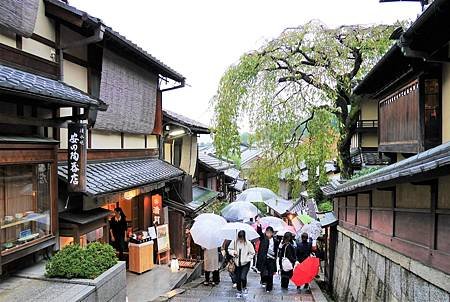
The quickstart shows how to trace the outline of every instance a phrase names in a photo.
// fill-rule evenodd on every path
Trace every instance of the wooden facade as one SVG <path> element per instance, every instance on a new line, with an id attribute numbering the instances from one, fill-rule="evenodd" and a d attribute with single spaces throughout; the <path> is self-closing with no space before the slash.
<path id="1" fill-rule="evenodd" d="M 379 128 L 378 133 L 379 145 L 378 149 L 380 152 L 395 153 L 418 153 L 434 147 L 441 143 L 441 114 L 441 88 L 440 77 L 433 73 L 425 73 L 382 99 L 379 103 Z"/>
<path id="2" fill-rule="evenodd" d="M 379 151 L 390 152 L 395 151 L 409 153 L 415 153 L 423 151 L 421 129 L 419 111 L 420 111 L 419 96 L 419 81 L 415 80 L 384 99 L 379 104 Z"/>
<path id="3" fill-rule="evenodd" d="M 450 178 L 449 176 L 438 177 L 415 183 L 402 183 L 389 187 L 383 187 L 363 192 L 339 196 L 334 198 L 334 211 L 339 220 L 339 225 L 345 228 L 407 256 L 446 273 L 450 275 L 450 205 L 448 200 L 450 191 L 448 185 Z"/>

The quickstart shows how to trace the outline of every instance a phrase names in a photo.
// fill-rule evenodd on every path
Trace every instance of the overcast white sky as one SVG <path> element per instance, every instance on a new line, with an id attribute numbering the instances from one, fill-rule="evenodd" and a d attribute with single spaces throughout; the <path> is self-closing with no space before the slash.
<path id="1" fill-rule="evenodd" d="M 328 25 L 390 23 L 403 19 L 415 19 L 422 10 L 418 2 L 380 3 L 376 0 L 252 0 L 131 0 L 69 0 L 70 4 L 93 15 L 102 19 L 106 25 L 110 26 L 186 77 L 189 86 L 163 94 L 163 107 L 208 124 L 212 115 L 208 104 L 216 91 L 219 80 L 227 67 L 237 61 L 241 54 L 259 47 L 267 40 L 276 37 L 284 28 L 300 25 L 312 19 L 320 19 Z"/>

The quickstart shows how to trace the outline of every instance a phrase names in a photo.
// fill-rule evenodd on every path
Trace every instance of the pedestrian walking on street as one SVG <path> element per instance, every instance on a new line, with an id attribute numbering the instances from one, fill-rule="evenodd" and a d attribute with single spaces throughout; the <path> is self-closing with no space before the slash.
<path id="1" fill-rule="evenodd" d="M 215 249 L 204 249 L 204 264 L 205 278 L 204 285 L 208 286 L 209 285 L 214 285 L 212 286 L 219 284 L 220 280 L 219 267 L 220 269 L 219 260 L 219 253 L 217 248 L 213 248 Z M 210 279 L 211 273 L 212 275 L 212 282 Z"/>
<path id="2" fill-rule="evenodd" d="M 236 298 L 246 297 L 248 292 L 247 289 L 247 277 L 250 267 L 251 262 L 255 253 L 254 247 L 251 242 L 246 239 L 245 231 L 242 230 L 237 233 L 237 239 L 232 241 L 229 246 L 228 251 L 234 258 L 235 265 L 236 265 L 234 274 L 236 279 L 237 287 L 237 291 Z"/>
<path id="3" fill-rule="evenodd" d="M 312 244 L 307 233 L 303 233 L 301 236 L 301 240 L 297 244 L 296 254 L 297 260 L 300 264 L 301 263 L 309 257 L 313 251 Z M 309 288 L 309 284 L 305 284 L 304 288 L 307 289 Z M 298 290 L 301 287 L 297 287 Z"/>
<path id="4" fill-rule="evenodd" d="M 281 279 L 281 288 L 288 290 L 289 281 L 293 274 L 293 270 L 296 260 L 296 251 L 293 245 L 293 237 L 290 232 L 286 232 L 283 237 L 282 244 L 279 250 L 279 263 Z"/>
<path id="5" fill-rule="evenodd" d="M 257 226 L 257 231 L 260 236 L 260 242 L 257 260 L 257 268 L 261 274 L 261 284 L 265 287 L 267 292 L 272 291 L 273 287 L 273 276 L 277 270 L 276 260 L 278 253 L 279 241 L 273 237 L 274 231 L 272 227 L 268 226 L 265 231 L 265 233 L 262 232 L 262 227 L 260 222 L 258 219 Z"/>

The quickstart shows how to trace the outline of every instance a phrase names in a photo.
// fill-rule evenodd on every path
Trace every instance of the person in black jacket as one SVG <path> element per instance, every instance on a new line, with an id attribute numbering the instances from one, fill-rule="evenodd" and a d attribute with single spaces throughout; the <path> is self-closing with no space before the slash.
<path id="1" fill-rule="evenodd" d="M 126 248 L 126 243 L 125 243 L 127 235 L 127 226 L 126 217 L 123 211 L 120 207 L 114 208 L 114 216 L 110 220 L 110 242 L 113 246 L 119 253 L 119 260 L 124 260 L 124 252 Z"/>
<path id="2" fill-rule="evenodd" d="M 298 262 L 301 263 L 309 257 L 313 251 L 312 244 L 307 233 L 303 233 L 301 236 L 301 240 L 298 244 L 297 242 L 296 257 Z M 304 288 L 307 289 L 309 288 L 309 284 L 305 284 Z"/>
<path id="3" fill-rule="evenodd" d="M 273 237 L 274 231 L 272 227 L 267 227 L 265 233 L 262 232 L 262 228 L 261 224 L 258 219 L 257 224 L 257 231 L 260 236 L 260 244 L 258 252 L 257 263 L 257 268 L 261 274 L 261 284 L 266 287 L 266 291 L 268 292 L 272 291 L 273 287 L 273 275 L 277 270 L 276 263 L 276 259 L 278 254 L 278 250 L 279 244 L 278 240 Z"/>
<path id="4" fill-rule="evenodd" d="M 293 270 L 296 260 L 296 251 L 293 245 L 292 240 L 292 235 L 290 232 L 286 232 L 283 238 L 282 244 L 279 250 L 279 264 L 281 272 L 281 289 L 288 289 L 289 281 L 291 277 L 292 279 L 293 274 Z M 292 269 L 288 269 L 283 267 L 283 258 L 285 257 L 290 261 L 292 265 Z"/>

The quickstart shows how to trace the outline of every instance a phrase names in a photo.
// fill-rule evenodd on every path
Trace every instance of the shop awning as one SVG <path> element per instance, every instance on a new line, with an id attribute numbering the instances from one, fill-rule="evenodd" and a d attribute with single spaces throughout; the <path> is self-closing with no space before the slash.
<path id="1" fill-rule="evenodd" d="M 106 110 L 106 104 L 99 100 L 92 97 L 88 94 L 74 87 L 68 85 L 63 82 L 34 74 L 0 64 L 0 93 L 5 95 L 16 96 L 27 98 L 31 98 L 37 102 L 42 101 L 49 104 L 53 104 L 58 106 L 97 107 L 102 110 Z"/>
<path id="2" fill-rule="evenodd" d="M 116 161 L 98 162 L 89 162 L 86 167 L 86 173 L 87 185 L 86 194 L 93 196 L 115 193 L 144 186 L 181 178 L 185 173 L 180 169 L 162 160 L 154 158 L 148 158 L 146 159 L 140 159 Z M 58 168 L 58 175 L 63 181 L 67 182 L 67 165 L 60 165 Z"/>
<path id="3" fill-rule="evenodd" d="M 59 213 L 59 219 L 67 222 L 72 223 L 83 225 L 88 224 L 92 222 L 97 221 L 106 217 L 112 214 L 113 212 L 106 209 L 101 208 L 97 208 L 89 211 L 75 212 L 63 212 Z"/>
<path id="4" fill-rule="evenodd" d="M 325 213 L 317 214 L 319 220 L 322 226 L 323 227 L 327 227 L 331 225 L 339 223 L 338 222 L 338 221 L 334 213 L 335 212 L 327 212 Z"/>
<path id="5" fill-rule="evenodd" d="M 206 206 L 212 201 L 216 199 L 219 194 L 220 193 L 206 188 L 198 186 L 193 186 L 192 190 L 193 196 L 193 201 L 187 204 L 187 205 L 191 210 L 196 211 L 200 210 Z"/>
<path id="6" fill-rule="evenodd" d="M 234 189 L 236 191 L 241 192 L 245 190 L 247 183 L 247 181 L 242 179 L 236 179 L 235 183 L 232 185 L 232 189 Z"/>

